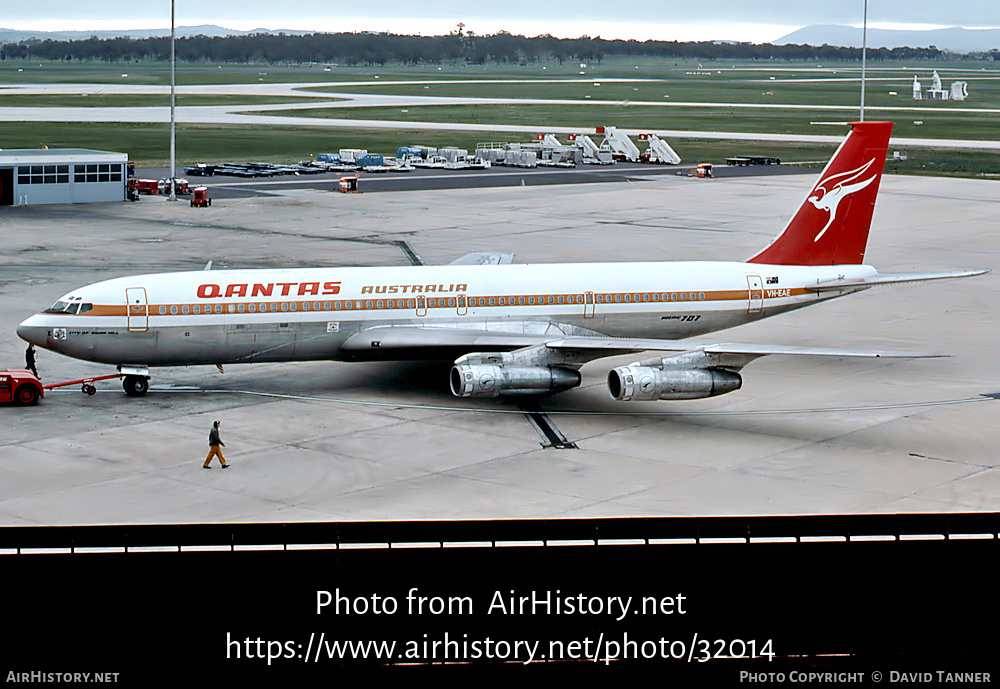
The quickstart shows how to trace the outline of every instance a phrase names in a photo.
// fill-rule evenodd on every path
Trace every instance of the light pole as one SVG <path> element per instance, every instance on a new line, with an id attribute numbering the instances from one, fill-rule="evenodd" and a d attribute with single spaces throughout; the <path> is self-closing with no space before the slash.
<path id="1" fill-rule="evenodd" d="M 864 0 L 863 40 L 862 65 L 861 90 L 860 115 L 860 121 L 864 122 L 864 107 L 865 93 L 866 71 L 866 47 L 867 43 L 866 39 L 867 21 L 867 0 Z"/>
<path id="2" fill-rule="evenodd" d="M 176 179 L 175 171 L 176 167 L 175 158 L 175 44 L 175 0 L 171 0 L 171 49 L 170 53 L 171 57 L 170 124 L 170 171 L 169 182 L 170 186 L 169 201 L 176 201 L 175 179 Z"/>

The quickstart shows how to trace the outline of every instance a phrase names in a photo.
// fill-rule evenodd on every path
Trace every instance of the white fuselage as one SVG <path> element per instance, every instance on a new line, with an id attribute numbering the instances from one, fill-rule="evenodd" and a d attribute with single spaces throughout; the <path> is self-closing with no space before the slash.
<path id="1" fill-rule="evenodd" d="M 413 326 L 557 336 L 577 334 L 678 339 L 724 329 L 825 300 L 857 289 L 817 293 L 807 288 L 820 282 L 874 276 L 877 271 L 863 264 L 808 267 L 726 262 L 619 263 L 226 270 L 140 275 L 107 280 L 72 291 L 59 301 L 81 306 L 65 313 L 42 312 L 22 322 L 17 334 L 35 344 L 77 358 L 116 365 L 163 366 L 270 361 L 373 358 L 452 358 L 461 353 L 449 348 L 356 352 L 342 347 L 352 335 L 376 326 Z"/>

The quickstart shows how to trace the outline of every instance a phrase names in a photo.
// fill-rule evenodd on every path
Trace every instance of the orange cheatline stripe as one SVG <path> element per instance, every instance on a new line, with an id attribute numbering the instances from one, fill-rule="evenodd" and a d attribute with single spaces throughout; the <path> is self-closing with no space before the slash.
<path id="1" fill-rule="evenodd" d="M 464 306 L 458 306 L 458 297 L 429 297 L 422 295 L 411 297 L 387 299 L 369 299 L 311 300 L 272 302 L 214 302 L 206 304 L 153 304 L 148 307 L 148 312 L 136 313 L 135 317 L 160 317 L 176 315 L 213 315 L 260 313 L 300 313 L 319 311 L 342 312 L 426 308 L 433 309 L 562 306 L 584 305 L 588 306 L 669 304 L 675 305 L 713 301 L 748 301 L 749 289 L 734 290 L 667 292 L 596 292 L 566 294 L 466 296 Z M 96 305 L 82 316 L 123 317 L 128 316 L 128 307 L 124 305 Z M 780 288 L 789 294 L 780 298 L 812 294 L 809 290 L 802 288 Z M 680 299 L 681 295 L 704 294 L 704 299 Z M 766 297 L 768 289 L 754 290 L 754 299 L 760 291 L 765 301 L 775 297 Z M 594 301 L 584 304 L 584 295 L 593 295 Z M 398 301 L 404 301 L 406 306 L 395 306 Z M 351 309 L 343 307 L 346 302 L 352 303 Z M 528 303 L 529 298 L 535 298 L 535 304 Z M 667 300 L 661 299 L 664 294 L 671 296 Z M 199 313 L 194 312 L 194 306 L 199 307 Z M 183 313 L 184 306 L 188 307 L 188 313 Z M 166 313 L 158 312 L 162 306 Z M 254 305 L 254 311 L 249 310 L 250 305 Z M 319 303 L 320 309 L 312 308 Z M 170 311 L 176 307 L 176 314 Z M 434 299 L 435 305 L 428 304 Z M 485 304 L 478 304 L 481 299 Z"/>

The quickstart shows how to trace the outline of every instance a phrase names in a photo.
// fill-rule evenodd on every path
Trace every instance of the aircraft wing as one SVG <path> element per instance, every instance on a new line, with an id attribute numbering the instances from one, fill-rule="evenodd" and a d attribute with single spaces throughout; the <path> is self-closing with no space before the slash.
<path id="1" fill-rule="evenodd" d="M 491 252 L 476 252 L 465 255 L 448 264 L 451 265 L 493 265 L 512 264 L 514 253 Z"/>
<path id="2" fill-rule="evenodd" d="M 873 350 L 732 343 L 702 342 L 683 340 L 670 340 L 635 338 L 618 338 L 584 337 L 574 336 L 544 343 L 547 347 L 555 349 L 590 350 L 616 352 L 660 351 L 681 353 L 685 352 L 698 351 L 710 354 L 750 356 L 783 355 L 869 358 L 928 358 L 939 357 L 944 355 L 904 351 L 882 350 Z"/>
<path id="3" fill-rule="evenodd" d="M 927 273 L 891 274 L 877 275 L 870 277 L 858 279 L 841 279 L 819 282 L 813 285 L 806 285 L 805 289 L 816 292 L 835 291 L 845 289 L 861 289 L 883 285 L 912 283 L 936 280 L 971 277 L 981 275 L 991 271 L 987 269 L 979 269 L 979 270 Z"/>
<path id="4" fill-rule="evenodd" d="M 446 327 L 392 326 L 378 326 L 362 330 L 349 337 L 340 348 L 347 352 L 365 352 L 373 349 L 388 350 L 408 350 L 412 349 L 427 350 L 439 348 L 443 351 L 456 349 L 479 350 L 497 349 L 508 350 L 541 344 L 555 338 L 551 335 L 510 332 L 481 329 L 466 329 Z"/>
<path id="5" fill-rule="evenodd" d="M 510 351 L 529 347 L 544 346 L 556 357 L 572 352 L 574 361 L 581 364 L 591 360 L 609 356 L 646 351 L 655 351 L 676 353 L 697 352 L 713 355 L 728 355 L 747 360 L 769 355 L 780 355 L 873 358 L 928 358 L 942 355 L 905 351 L 871 350 L 691 341 L 642 338 L 621 338 L 597 336 L 565 335 L 558 332 L 522 332 L 444 327 L 396 326 L 378 326 L 355 333 L 342 344 L 344 352 L 359 354 L 379 350 L 380 355 L 390 359 L 393 350 L 403 356 L 408 351 L 419 351 L 426 355 L 439 350 L 445 359 L 458 351 Z M 534 324 L 525 323 L 523 330 L 530 330 Z"/>

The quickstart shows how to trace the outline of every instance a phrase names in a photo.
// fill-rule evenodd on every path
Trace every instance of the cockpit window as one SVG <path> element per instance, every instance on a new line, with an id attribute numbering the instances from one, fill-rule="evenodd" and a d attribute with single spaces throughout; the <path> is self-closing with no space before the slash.
<path id="1" fill-rule="evenodd" d="M 82 303 L 78 297 L 70 301 L 66 301 L 60 300 L 44 311 L 45 313 L 68 314 L 83 314 L 93 309 L 93 303 Z"/>
<path id="2" fill-rule="evenodd" d="M 57 301 L 57 302 L 50 307 L 51 308 L 45 310 L 46 313 L 66 313 L 71 305 L 69 302 L 61 301 Z"/>

